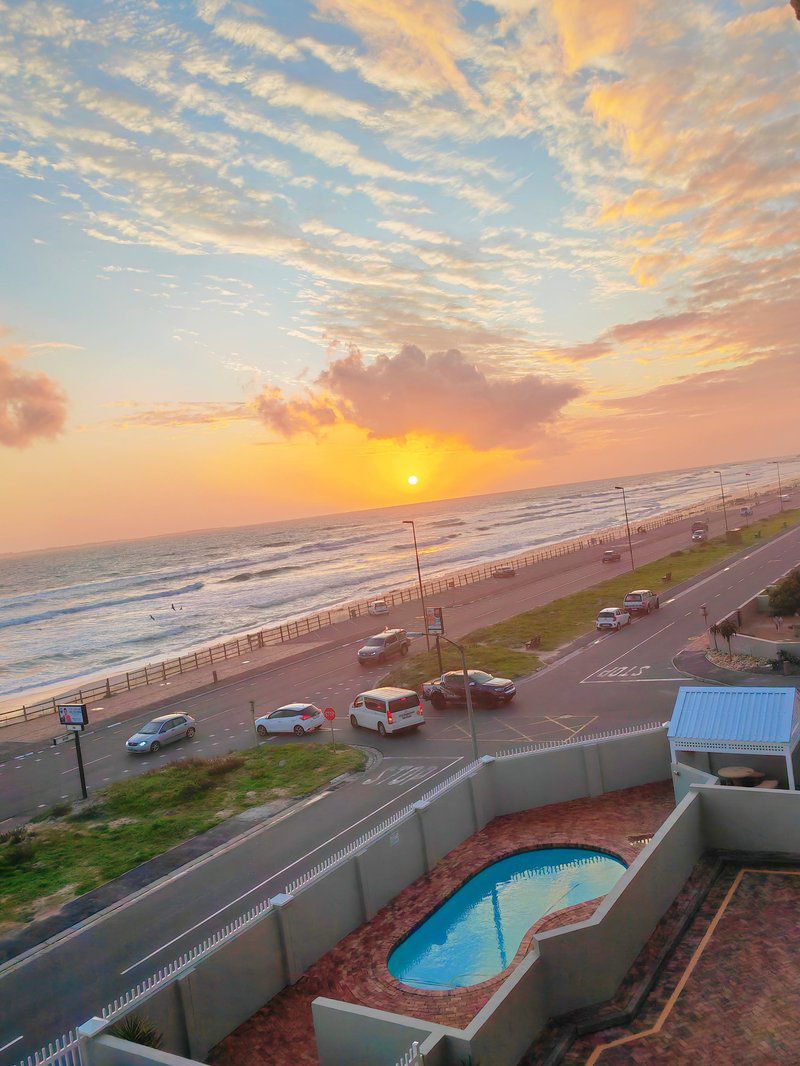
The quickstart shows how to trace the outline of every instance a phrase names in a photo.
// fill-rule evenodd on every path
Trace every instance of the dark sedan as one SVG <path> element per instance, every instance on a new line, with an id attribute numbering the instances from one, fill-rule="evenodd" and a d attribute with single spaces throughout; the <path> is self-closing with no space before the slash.
<path id="1" fill-rule="evenodd" d="M 485 671 L 469 670 L 468 675 L 473 705 L 487 707 L 497 707 L 511 702 L 516 693 L 516 687 L 510 679 L 498 678 Z M 422 695 L 437 709 L 442 709 L 451 704 L 464 705 L 466 701 L 463 671 L 450 671 L 438 678 L 424 683 Z"/>

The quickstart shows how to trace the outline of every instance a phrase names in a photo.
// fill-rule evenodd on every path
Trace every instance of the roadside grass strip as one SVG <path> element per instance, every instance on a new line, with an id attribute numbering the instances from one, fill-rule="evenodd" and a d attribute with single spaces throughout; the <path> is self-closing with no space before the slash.
<path id="1" fill-rule="evenodd" d="M 535 636 L 539 636 L 541 652 L 553 651 L 592 630 L 599 610 L 607 606 L 620 605 L 626 593 L 637 588 L 651 589 L 665 599 L 670 589 L 750 546 L 756 546 L 800 521 L 800 508 L 755 522 L 741 530 L 741 542 L 729 544 L 724 536 L 698 543 L 693 543 L 660 559 L 637 567 L 635 573 L 626 572 L 586 589 L 517 615 L 499 623 L 475 630 L 462 638 L 469 667 L 489 671 L 497 676 L 515 678 L 531 674 L 541 667 L 542 662 L 536 653 L 525 651 L 525 643 Z M 411 655 L 384 676 L 378 684 L 420 690 L 423 682 L 439 674 L 436 652 Z M 441 643 L 442 658 L 445 670 L 461 669 L 460 658 L 451 646 Z M 672 574 L 668 582 L 662 580 L 666 574 Z"/>
<path id="2" fill-rule="evenodd" d="M 190 758 L 93 791 L 85 803 L 59 803 L 27 826 L 0 835 L 0 930 L 14 923 L 27 922 L 55 910 L 74 897 L 91 890 L 246 809 L 277 799 L 298 797 L 314 791 L 338 775 L 364 766 L 365 753 L 339 745 L 334 753 L 327 744 L 263 746 L 206 759 Z"/>

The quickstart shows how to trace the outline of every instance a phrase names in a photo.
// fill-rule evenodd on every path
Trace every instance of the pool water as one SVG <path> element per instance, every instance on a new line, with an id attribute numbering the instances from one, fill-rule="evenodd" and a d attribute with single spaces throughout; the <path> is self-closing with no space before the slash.
<path id="1" fill-rule="evenodd" d="M 390 953 L 387 968 L 396 979 L 415 988 L 445 990 L 474 985 L 490 978 L 503 970 L 511 963 L 526 933 L 538 921 L 549 913 L 605 895 L 625 871 L 625 863 L 604 853 L 582 848 L 546 848 L 514 854 L 487 867 L 468 881 Z"/>

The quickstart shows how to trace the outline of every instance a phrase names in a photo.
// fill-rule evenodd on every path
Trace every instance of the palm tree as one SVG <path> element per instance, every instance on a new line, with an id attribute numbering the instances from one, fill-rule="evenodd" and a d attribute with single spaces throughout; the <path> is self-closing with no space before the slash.
<path id="1" fill-rule="evenodd" d="M 726 618 L 712 629 L 726 640 L 728 647 L 729 658 L 732 658 L 731 638 L 738 633 L 738 626 L 731 618 Z"/>

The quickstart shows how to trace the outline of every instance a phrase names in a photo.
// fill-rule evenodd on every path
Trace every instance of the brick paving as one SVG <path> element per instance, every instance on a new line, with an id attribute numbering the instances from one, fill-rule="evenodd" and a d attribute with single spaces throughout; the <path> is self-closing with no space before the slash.
<path id="1" fill-rule="evenodd" d="M 797 962 L 800 946 L 800 868 L 725 863 L 675 952 L 663 968 L 640 1014 L 629 1026 L 604 1030 L 577 1041 L 563 1060 L 565 1066 L 647 1066 L 680 1062 L 709 1066 L 723 1061 L 762 1063 L 766 1066 L 795 1066 L 800 1060 L 796 1022 L 800 1014 L 800 973 Z"/>
<path id="2" fill-rule="evenodd" d="M 476 986 L 445 992 L 414 989 L 400 984 L 390 975 L 386 963 L 391 950 L 433 910 L 467 880 L 489 864 L 514 853 L 538 847 L 586 846 L 609 852 L 630 863 L 642 848 L 630 839 L 651 836 L 675 806 L 670 781 L 499 817 L 447 855 L 429 875 L 416 880 L 371 920 L 350 934 L 308 970 L 298 983 L 282 992 L 216 1047 L 208 1061 L 221 1066 L 239 1066 L 243 1063 L 276 1066 L 316 1066 L 317 1062 L 310 1003 L 317 995 L 380 1008 L 462 1029 L 488 1000 L 509 971 Z M 536 924 L 523 939 L 512 966 L 529 951 L 535 932 L 588 918 L 600 903 L 598 899 L 549 915 Z"/>

